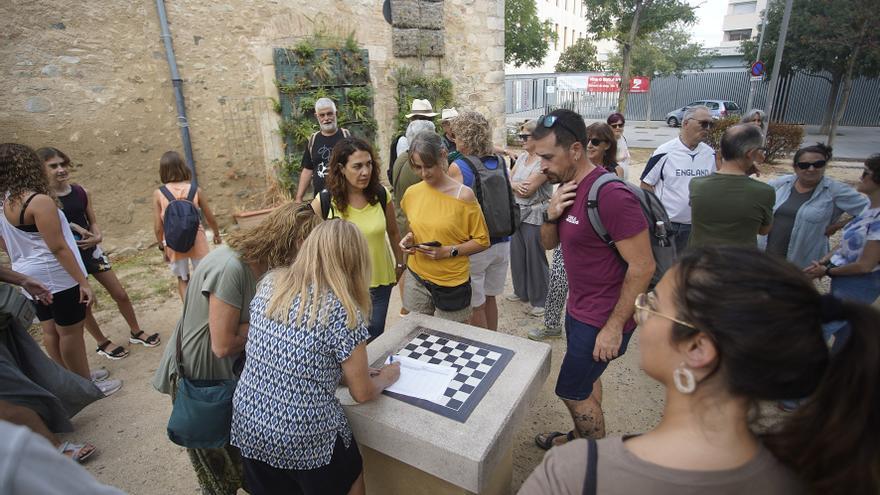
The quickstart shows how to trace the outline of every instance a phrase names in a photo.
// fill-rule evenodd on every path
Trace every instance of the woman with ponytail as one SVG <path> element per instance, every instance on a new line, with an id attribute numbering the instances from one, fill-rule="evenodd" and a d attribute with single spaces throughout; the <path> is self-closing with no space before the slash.
<path id="1" fill-rule="evenodd" d="M 705 247 L 687 253 L 665 275 L 654 292 L 640 295 L 636 302 L 636 319 L 640 325 L 641 368 L 666 388 L 664 415 L 657 428 L 641 435 L 595 441 L 580 439 L 551 449 L 522 487 L 520 494 L 642 493 L 663 494 L 863 494 L 880 492 L 880 446 L 874 437 L 880 426 L 880 336 L 876 327 L 880 312 L 866 305 L 819 294 L 809 279 L 794 266 L 746 247 Z M 757 401 L 772 401 L 808 397 L 799 409 L 762 433 L 753 428 Z M 838 319 L 849 322 L 853 334 L 834 355 L 828 351 L 821 325 Z"/>

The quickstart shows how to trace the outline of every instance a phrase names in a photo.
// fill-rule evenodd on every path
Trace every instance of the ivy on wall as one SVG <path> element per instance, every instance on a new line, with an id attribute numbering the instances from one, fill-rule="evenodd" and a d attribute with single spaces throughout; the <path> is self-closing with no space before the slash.
<path id="1" fill-rule="evenodd" d="M 398 90 L 397 99 L 398 111 L 395 120 L 395 133 L 404 133 L 409 122 L 406 116 L 410 112 L 411 104 L 414 99 L 426 99 L 430 101 L 435 112 L 440 113 L 441 109 L 454 107 L 453 86 L 450 79 L 439 76 L 430 76 L 407 66 L 397 68 L 394 72 L 393 77 L 397 84 Z"/>
<path id="2" fill-rule="evenodd" d="M 314 113 L 314 104 L 319 98 L 326 97 L 336 102 L 338 126 L 348 128 L 353 135 L 371 142 L 375 141 L 377 125 L 373 111 L 373 90 L 370 83 L 368 51 L 360 48 L 352 34 L 343 41 L 319 36 L 301 41 L 292 48 L 276 48 L 274 52 L 276 83 L 280 96 L 275 109 L 282 115 L 282 122 L 279 127 L 285 146 L 284 158 L 276 163 L 277 175 L 282 188 L 289 191 L 295 190 L 301 166 L 302 155 L 310 136 L 319 129 Z"/>

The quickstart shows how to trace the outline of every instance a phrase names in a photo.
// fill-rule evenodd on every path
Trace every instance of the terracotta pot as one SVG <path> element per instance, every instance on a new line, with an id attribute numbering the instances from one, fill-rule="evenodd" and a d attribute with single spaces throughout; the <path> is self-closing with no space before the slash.
<path id="1" fill-rule="evenodd" d="M 256 226 L 258 224 L 269 214 L 276 210 L 278 206 L 269 208 L 258 210 L 235 213 L 233 215 L 234 220 L 241 228 L 245 229 Z"/>

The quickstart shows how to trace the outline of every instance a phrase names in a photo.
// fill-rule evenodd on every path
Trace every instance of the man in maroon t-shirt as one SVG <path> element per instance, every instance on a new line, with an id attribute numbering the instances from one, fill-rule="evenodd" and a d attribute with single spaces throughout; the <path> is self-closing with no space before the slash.
<path id="1" fill-rule="evenodd" d="M 648 225 L 637 198 L 623 183 L 612 182 L 601 188 L 598 198 L 600 219 L 615 243 L 616 251 L 601 240 L 592 228 L 586 212 L 586 200 L 590 187 L 606 170 L 590 162 L 586 156 L 587 132 L 582 118 L 577 113 L 567 110 L 557 110 L 540 118 L 532 137 L 535 153 L 542 158 L 542 170 L 552 183 L 560 184 L 552 197 L 541 228 L 541 240 L 545 249 L 552 249 L 561 243 L 569 287 L 565 323 L 567 347 L 555 390 L 567 407 L 575 424 L 575 429 L 567 434 L 556 432 L 538 435 L 535 442 L 544 449 L 577 437 L 602 438 L 605 434 L 604 418 L 601 407 L 601 383 L 599 379 L 609 362 L 623 354 L 636 325 L 632 318 L 636 296 L 647 289 L 655 268 L 648 233 Z"/>

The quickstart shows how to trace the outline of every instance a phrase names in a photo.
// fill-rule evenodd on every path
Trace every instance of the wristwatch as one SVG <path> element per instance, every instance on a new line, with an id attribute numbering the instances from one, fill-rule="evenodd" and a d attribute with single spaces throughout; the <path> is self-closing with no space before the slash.
<path id="1" fill-rule="evenodd" d="M 450 256 L 452 257 L 456 257 L 459 255 L 459 251 L 457 247 L 456 246 L 452 246 L 450 250 Z"/>
<path id="2" fill-rule="evenodd" d="M 546 210 L 542 212 L 542 217 L 543 223 L 556 224 L 558 224 L 559 220 L 559 218 L 558 218 L 551 220 L 548 215 L 547 211 Z"/>

